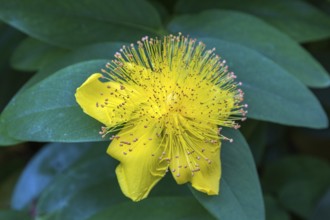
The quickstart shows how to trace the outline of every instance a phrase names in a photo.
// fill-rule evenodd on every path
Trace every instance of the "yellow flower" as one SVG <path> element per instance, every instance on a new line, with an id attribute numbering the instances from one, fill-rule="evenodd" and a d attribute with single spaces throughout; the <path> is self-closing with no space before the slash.
<path id="1" fill-rule="evenodd" d="M 170 170 L 177 183 L 182 184 L 190 182 L 194 188 L 209 195 L 218 195 L 221 172 L 220 155 L 221 140 L 234 141 L 220 134 L 221 127 L 232 127 L 237 129 L 239 125 L 233 120 L 245 119 L 245 105 L 239 104 L 243 99 L 243 92 L 237 87 L 241 84 L 234 81 L 236 77 L 219 57 L 213 53 L 214 49 L 206 51 L 204 43 L 179 35 L 178 36 L 168 35 L 161 40 L 145 37 L 135 45 L 125 46 L 115 55 L 115 59 L 108 63 L 102 73 L 96 73 L 91 76 L 77 89 L 76 100 L 85 112 L 105 125 L 99 133 L 104 137 L 110 133 L 120 132 L 110 137 L 112 141 L 106 152 L 119 161 L 116 172 L 121 189 L 125 195 L 135 201 L 146 198 L 153 186 Z"/>

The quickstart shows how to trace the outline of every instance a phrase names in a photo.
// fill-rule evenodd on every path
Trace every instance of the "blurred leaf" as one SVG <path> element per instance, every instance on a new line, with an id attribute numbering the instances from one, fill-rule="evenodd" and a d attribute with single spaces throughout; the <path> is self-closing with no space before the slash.
<path id="1" fill-rule="evenodd" d="M 11 65 L 16 69 L 26 71 L 37 71 L 42 67 L 48 64 L 52 61 L 60 57 L 69 52 L 68 50 L 67 50 L 50 45 L 33 38 L 27 38 L 20 43 L 20 44 L 15 50 L 11 58 Z"/>
<path id="2" fill-rule="evenodd" d="M 0 210 L 0 219 L 5 220 L 32 220 L 32 216 L 31 218 L 28 213 L 24 212 L 9 210 Z"/>
<path id="3" fill-rule="evenodd" d="M 330 185 L 330 179 L 328 175 L 328 181 L 324 181 L 317 179 L 309 179 L 292 181 L 286 184 L 281 190 L 279 195 L 279 199 L 282 205 L 288 210 L 304 219 L 308 219 L 312 215 L 315 208 L 322 195 L 326 192 L 326 190 Z"/>
<path id="4" fill-rule="evenodd" d="M 76 102 L 74 96 L 76 88 L 80 86 L 90 74 L 100 71 L 107 62 L 107 60 L 95 60 L 81 63 L 70 66 L 63 69 L 43 80 L 39 83 L 27 89 L 22 93 L 14 98 L 4 111 L 2 116 L 5 121 L 4 125 L 10 135 L 16 138 L 24 140 L 47 141 L 90 141 L 95 140 L 100 141 L 101 138 L 98 132 L 100 128 L 101 124 L 85 114 L 83 112 Z"/>
<path id="5" fill-rule="evenodd" d="M 0 210 L 3 209 L 9 209 L 10 207 L 10 201 L 11 195 L 14 189 L 15 183 L 16 183 L 21 171 L 21 168 L 17 169 L 17 161 L 15 164 L 9 163 L 5 163 L 5 164 L 8 170 L 9 166 L 11 169 L 8 171 L 10 171 L 9 176 L 2 176 L 2 171 L 1 174 L 1 179 L 5 177 L 5 180 L 0 181 Z M 19 164 L 22 166 L 23 166 L 23 164 Z"/>
<path id="6" fill-rule="evenodd" d="M 324 39 L 330 37 L 330 16 L 329 16 L 317 8 L 305 1 L 297 0 L 269 0 L 265 1 L 259 0 L 251 0 L 247 1 L 243 0 L 224 0 L 220 1 L 216 0 L 180 0 L 176 6 L 176 11 L 183 13 L 199 12 L 203 10 L 218 8 L 221 9 L 231 9 L 253 14 L 253 15 L 257 16 L 281 30 L 297 41 L 300 42 L 314 41 Z"/>
<path id="7" fill-rule="evenodd" d="M 67 205 L 64 205 L 61 209 L 57 211 L 55 219 L 60 220 L 83 220 L 87 219 L 91 216 L 105 208 L 117 205 L 119 203 L 128 200 L 121 191 L 116 178 L 114 177 L 105 181 L 101 181 L 97 184 L 93 184 L 81 190 L 74 191 L 74 193 L 67 202 Z M 113 172 L 113 170 L 109 170 L 108 172 Z"/>
<path id="8" fill-rule="evenodd" d="M 239 12 L 222 10 L 212 10 L 203 12 L 197 15 L 186 15 L 174 18 L 167 27 L 173 33 L 182 32 L 188 34 L 194 37 L 214 37 L 231 42 L 240 44 L 249 48 L 256 50 L 267 57 L 271 59 L 307 85 L 313 87 L 325 87 L 330 85 L 330 80 L 329 76 L 322 66 L 309 54 L 294 41 L 290 38 L 276 29 L 259 19 L 253 16 Z M 249 66 L 244 66 L 245 69 L 256 64 L 250 63 Z M 238 55 L 241 52 L 232 50 Z"/>
<path id="9" fill-rule="evenodd" d="M 153 198 L 150 198 L 137 203 L 129 202 L 123 203 L 109 208 L 105 210 L 100 212 L 87 220 L 97 220 L 112 219 L 117 220 L 121 219 L 130 220 L 140 219 L 149 220 L 157 219 L 161 220 L 170 219 L 187 219 L 191 220 L 196 219 L 196 220 L 201 219 L 206 220 L 210 219 L 214 219 L 207 212 L 195 199 L 188 197 L 157 197 Z"/>
<path id="10" fill-rule="evenodd" d="M 243 82 L 242 89 L 245 94 L 245 98 L 244 102 L 249 104 L 248 113 L 248 117 L 256 119 L 280 123 L 289 125 L 302 126 L 316 128 L 322 128 L 327 126 L 327 117 L 320 104 L 313 94 L 300 82 L 290 75 L 287 71 L 259 53 L 241 45 L 228 42 L 212 38 L 201 39 L 209 48 L 216 47 L 221 54 L 226 60 L 230 70 L 236 73 L 239 80 Z"/>
<path id="11" fill-rule="evenodd" d="M 168 196 L 166 197 L 173 196 L 191 196 L 191 192 L 190 191 L 186 185 L 178 185 L 173 178 L 174 177 L 170 174 L 167 174 L 161 179 L 151 191 L 148 197 L 159 197 Z"/>
<path id="12" fill-rule="evenodd" d="M 225 129 L 224 134 L 227 137 L 233 138 L 234 142 L 232 143 L 224 142 L 222 148 L 221 156 L 222 164 L 222 175 L 219 195 L 215 196 L 208 196 L 191 188 L 194 195 L 204 207 L 218 219 L 261 220 L 265 219 L 264 205 L 257 173 L 251 152 L 243 136 L 238 131 L 231 129 Z"/>
<path id="13" fill-rule="evenodd" d="M 91 187 L 101 183 L 108 187 L 109 193 L 116 193 L 117 191 L 121 193 L 117 186 L 119 184 L 115 181 L 116 179 L 114 170 L 117 163 L 107 155 L 104 150 L 104 154 L 92 158 L 88 157 L 84 160 L 72 167 L 62 174 L 58 175 L 57 176 L 41 195 L 40 200 L 39 198 L 36 211 L 39 218 L 50 213 L 61 210 L 70 204 L 69 202 L 72 197 L 78 193 Z M 111 197 L 110 195 L 109 199 L 118 201 L 121 199 L 118 197 Z"/>
<path id="14" fill-rule="evenodd" d="M 266 219 L 269 220 L 290 220 L 290 216 L 280 205 L 273 197 L 269 195 L 265 195 L 264 197 L 266 209 Z"/>
<path id="15" fill-rule="evenodd" d="M 95 148 L 100 149 L 100 144 L 92 143 L 76 144 L 52 143 L 47 145 L 34 156 L 34 157 L 25 168 L 18 181 L 14 192 L 12 196 L 12 200 L 11 205 L 13 209 L 24 209 L 35 200 L 47 185 L 51 183 L 55 176 L 63 172 L 82 156 L 87 150 L 89 153 L 91 148 Z M 105 150 L 102 146 L 102 152 L 104 153 Z"/>
<path id="16" fill-rule="evenodd" d="M 330 208 L 329 210 L 330 204 L 330 187 L 328 191 L 327 191 L 319 202 L 316 208 L 313 213 L 312 218 L 311 216 L 310 220 L 328 220 L 330 216 Z"/>
<path id="17" fill-rule="evenodd" d="M 51 44 L 68 48 L 72 48 L 83 45 L 100 42 L 121 40 L 124 41 L 134 41 L 146 35 L 157 35 L 161 33 L 161 23 L 160 18 L 157 12 L 147 1 L 141 0 L 137 0 L 133 2 L 130 0 L 124 0 L 120 1 L 114 0 L 102 1 L 84 0 L 78 2 L 74 0 L 61 1 L 61 0 L 48 1 L 38 0 L 23 1 L 17 0 L 1 0 L 0 17 L 2 20 L 33 37 Z"/>
<path id="18" fill-rule="evenodd" d="M 293 128 L 295 129 L 290 129 L 290 140 L 296 149 L 300 152 L 308 155 L 330 160 L 330 128 L 321 130 L 306 129 L 300 128 Z"/>
<path id="19" fill-rule="evenodd" d="M 292 156 L 290 157 L 283 158 L 270 164 L 265 167 L 263 178 L 263 189 L 267 192 L 278 194 L 283 187 L 287 184 L 291 182 L 309 180 L 317 180 L 321 182 L 325 182 L 329 181 L 330 177 L 330 165 L 325 161 L 315 158 L 307 156 Z"/>

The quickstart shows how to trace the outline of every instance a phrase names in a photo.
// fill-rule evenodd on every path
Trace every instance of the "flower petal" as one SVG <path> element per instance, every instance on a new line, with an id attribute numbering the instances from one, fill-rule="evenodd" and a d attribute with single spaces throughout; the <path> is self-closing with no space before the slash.
<path id="1" fill-rule="evenodd" d="M 219 192 L 219 188 L 221 172 L 220 159 L 220 149 L 221 143 L 217 142 L 217 143 L 206 142 L 192 137 L 187 134 L 183 134 L 179 141 L 180 145 L 172 147 L 172 160 L 170 164 L 170 168 L 173 176 L 178 184 L 183 184 L 187 182 L 191 182 L 194 188 L 209 195 L 217 195 Z"/>
<path id="2" fill-rule="evenodd" d="M 125 122 L 129 121 L 131 114 L 137 106 L 136 101 L 133 103 L 127 100 L 129 99 L 140 100 L 133 97 L 137 95 L 132 95 L 132 88 L 128 89 L 119 83 L 113 82 L 101 82 L 102 74 L 98 73 L 95 73 L 88 78 L 77 90 L 75 95 L 77 103 L 81 106 L 85 113 L 96 119 L 107 126 L 112 127 Z M 122 104 L 125 102 L 126 106 L 122 108 Z"/>
<path id="3" fill-rule="evenodd" d="M 116 167 L 116 172 L 119 183 L 123 193 L 134 201 L 138 201 L 147 197 L 150 191 L 157 182 L 165 175 L 169 165 L 168 160 L 165 156 L 165 153 L 161 143 L 162 139 L 157 136 L 157 130 L 159 133 L 159 128 L 157 128 L 155 123 L 148 123 L 148 124 L 137 122 L 135 127 L 124 127 L 119 134 L 115 136 L 107 151 L 111 156 L 120 161 L 120 164 Z"/>

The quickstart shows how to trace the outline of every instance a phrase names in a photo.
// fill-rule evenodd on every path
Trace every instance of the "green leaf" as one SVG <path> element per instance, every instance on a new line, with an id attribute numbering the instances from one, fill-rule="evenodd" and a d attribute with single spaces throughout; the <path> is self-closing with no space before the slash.
<path id="1" fill-rule="evenodd" d="M 226 60 L 230 70 L 235 72 L 239 81 L 243 81 L 242 89 L 245 94 L 245 103 L 249 104 L 248 113 L 248 117 L 256 119 L 274 122 L 283 124 L 316 128 L 322 128 L 327 127 L 327 117 L 319 102 L 311 92 L 300 82 L 293 77 L 284 69 L 258 52 L 252 50 L 241 45 L 228 42 L 217 39 L 209 38 L 201 39 L 209 48 L 216 47 L 222 57 Z"/>
<path id="2" fill-rule="evenodd" d="M 132 220 L 140 219 L 149 220 L 157 219 L 161 220 L 172 219 L 185 219 L 194 220 L 202 219 L 204 220 L 213 219 L 207 211 L 201 206 L 198 203 L 195 199 L 188 197 L 157 197 L 153 198 L 150 198 L 137 203 L 129 202 L 118 204 L 120 205 L 113 206 L 105 210 L 98 213 L 92 217 L 87 220 L 119 219 Z"/>
<path id="3" fill-rule="evenodd" d="M 69 52 L 69 51 L 64 49 L 53 46 L 33 38 L 27 38 L 20 43 L 20 44 L 15 50 L 11 58 L 11 64 L 14 68 L 18 70 L 29 71 L 35 71 L 48 64 L 54 60 L 60 57 Z"/>
<path id="4" fill-rule="evenodd" d="M 5 127 L 4 124 L 2 115 L 0 115 L 0 147 L 13 145 L 17 144 L 21 142 L 20 140 L 17 140 L 9 136 Z"/>
<path id="5" fill-rule="evenodd" d="M 125 43 L 119 42 L 109 42 L 105 43 L 101 43 L 93 44 L 79 48 L 73 51 L 57 60 L 42 68 L 40 70 L 36 75 L 23 86 L 22 90 L 31 87 L 35 84 L 39 82 L 58 71 L 68 66 L 79 63 L 83 61 L 86 61 L 100 59 L 109 59 L 113 58 L 113 56 L 120 48 Z"/>
<path id="6" fill-rule="evenodd" d="M 101 124 L 85 114 L 83 112 L 76 102 L 74 97 L 75 91 L 85 80 L 91 74 L 99 71 L 106 64 L 107 60 L 96 60 L 94 61 L 89 61 L 67 67 L 59 71 L 41 82 L 26 90 L 20 95 L 15 97 L 3 113 L 6 128 L 10 136 L 23 140 L 48 141 L 71 141 L 80 142 L 93 140 L 100 141 L 102 137 L 98 134 Z"/>
<path id="7" fill-rule="evenodd" d="M 109 195 L 109 200 L 116 202 L 121 201 L 123 198 L 116 179 L 114 170 L 117 163 L 107 155 L 104 149 L 104 154 L 98 156 L 88 157 L 75 165 L 62 174 L 57 176 L 41 195 L 37 205 L 36 211 L 38 218 L 57 211 L 61 211 L 69 202 L 74 196 L 81 192 L 99 184 L 103 184 L 108 189 L 103 192 Z M 113 197 L 107 193 L 116 193 L 121 196 Z"/>
<path id="8" fill-rule="evenodd" d="M 16 185 L 15 190 L 12 196 L 12 200 L 11 205 L 14 210 L 23 209 L 29 206 L 39 195 L 47 185 L 51 183 L 55 176 L 63 172 L 68 168 L 84 154 L 88 151 L 89 154 L 91 148 L 96 148 L 100 149 L 100 144 L 92 143 L 76 144 L 52 143 L 47 145 L 40 151 L 36 154 L 25 168 L 20 177 Z M 104 153 L 105 149 L 102 146 L 102 152 Z"/>
<path id="9" fill-rule="evenodd" d="M 61 220 L 83 220 L 87 219 L 91 216 L 105 208 L 117 205 L 117 204 L 128 200 L 122 193 L 120 189 L 116 178 L 114 177 L 106 181 L 102 181 L 96 184 L 93 184 L 81 190 L 75 191 L 71 198 L 67 202 L 69 205 L 64 206 L 56 212 L 56 219 Z M 108 170 L 112 173 L 113 171 Z"/>
<path id="10" fill-rule="evenodd" d="M 32 216 L 31 218 L 28 214 L 29 213 L 17 211 L 11 210 L 0 210 L 0 219 L 7 220 L 32 220 Z"/>
<path id="11" fill-rule="evenodd" d="M 21 133 L 26 140 L 30 140 L 30 138 L 35 137 L 35 140 L 61 141 L 77 139 L 73 136 L 62 139 L 64 128 L 61 124 L 57 123 L 63 119 L 63 123 L 67 123 L 72 119 L 77 118 L 79 125 L 71 130 L 68 129 L 69 132 L 78 130 L 81 126 L 76 113 L 86 119 L 85 123 L 90 124 L 91 130 L 88 132 L 94 133 L 91 140 L 100 140 L 99 135 L 96 135 L 96 128 L 98 131 L 100 124 L 82 114 L 81 110 L 73 99 L 75 90 L 89 75 L 95 72 L 99 72 L 101 68 L 106 64 L 106 60 L 102 61 L 89 72 L 88 69 L 84 70 L 77 70 L 76 75 L 72 77 L 72 73 L 66 75 L 65 70 L 61 77 L 68 82 L 65 86 L 62 81 L 54 82 L 54 89 L 61 92 L 49 91 L 49 94 L 45 94 L 42 92 L 38 94 L 34 93 L 35 86 L 39 88 L 38 83 L 46 83 L 45 87 L 48 87 L 47 81 L 43 82 L 48 77 L 53 74 L 69 65 L 76 64 L 83 61 L 89 60 L 110 58 L 120 47 L 123 43 L 101 43 L 83 47 L 79 49 L 75 50 L 43 68 L 19 91 L 4 111 L 4 116 L 0 116 L 0 138 L 10 137 L 8 133 L 8 127 L 12 126 L 15 127 L 10 120 L 5 120 L 15 116 L 15 114 L 21 115 L 22 111 L 16 108 L 17 104 L 17 99 L 23 101 L 18 105 L 23 105 L 30 110 L 34 108 L 40 113 L 38 114 L 30 115 L 26 117 L 34 117 L 39 118 L 39 120 L 27 119 L 25 126 L 30 127 Z M 65 107 L 59 110 L 66 109 L 66 114 L 62 115 L 57 111 L 44 112 L 38 107 L 32 105 L 38 100 L 28 103 L 19 97 L 29 97 L 29 99 L 34 99 L 31 95 L 31 90 L 36 96 L 41 95 L 46 99 L 50 106 L 55 105 L 48 98 L 49 95 L 54 97 L 61 100 Z M 50 123 L 55 125 L 53 126 L 44 126 L 47 127 L 54 132 L 58 132 L 57 138 L 49 139 L 49 134 L 43 132 L 29 136 L 34 131 L 29 129 L 33 126 L 38 127 L 40 122 L 41 124 Z M 71 99 L 63 92 L 67 89 L 62 87 L 71 87 Z M 13 136 L 17 138 L 18 133 L 14 131 Z M 40 99 L 40 104 L 44 105 L 43 101 Z M 78 134 L 79 136 L 77 141 L 83 137 Z M 74 108 L 65 108 L 69 106 L 74 106 Z M 48 120 L 57 120 L 56 123 Z M 3 143 L 7 145 L 9 141 Z M 57 85 L 61 87 L 56 89 Z M 60 97 L 65 96 L 63 99 Z M 70 69 L 66 70 L 70 72 Z M 50 86 L 48 89 L 52 89 Z"/>
<path id="12" fill-rule="evenodd" d="M 114 0 L 102 1 L 84 0 L 78 2 L 74 0 L 61 1 L 61 0 L 48 1 L 38 0 L 23 1 L 17 0 L 0 0 L 0 19 L 33 37 L 51 44 L 67 48 L 71 48 L 92 43 L 121 40 L 124 41 L 135 41 L 145 35 L 158 35 L 161 31 L 161 20 L 156 10 L 147 1 L 141 0 L 137 0 L 133 2 L 130 0 L 124 0 L 120 1 Z"/>
<path id="13" fill-rule="evenodd" d="M 273 197 L 269 195 L 265 195 L 264 197 L 266 209 L 266 219 L 269 220 L 290 220 L 290 216 L 280 204 Z"/>
<path id="14" fill-rule="evenodd" d="M 278 194 L 283 187 L 287 184 L 291 182 L 298 181 L 302 181 L 310 179 L 317 180 L 323 182 L 327 182 L 330 178 L 330 165 L 325 161 L 315 158 L 308 156 L 292 156 L 290 157 L 286 157 L 280 160 L 271 163 L 265 167 L 263 178 L 263 189 L 267 192 Z"/>
<path id="15" fill-rule="evenodd" d="M 233 138 L 234 142 L 233 143 L 225 142 L 223 143 L 221 155 L 222 167 L 222 176 L 220 184 L 220 193 L 216 196 L 208 196 L 191 188 L 194 195 L 204 207 L 218 219 L 261 220 L 265 219 L 264 205 L 257 173 L 252 155 L 244 138 L 238 131 L 231 129 L 225 129 L 223 134 L 227 137 Z"/>
<path id="16" fill-rule="evenodd" d="M 298 180 L 287 183 L 281 190 L 279 195 L 279 199 L 282 205 L 288 210 L 304 219 L 307 219 L 311 217 L 316 206 L 318 202 L 326 191 L 330 185 L 330 178 L 326 181 L 322 181 L 318 179 L 306 179 L 304 180 Z"/>
<path id="17" fill-rule="evenodd" d="M 179 0 L 176 6 L 176 12 L 186 13 L 199 12 L 203 10 L 218 8 L 221 9 L 228 9 L 237 10 L 255 15 L 287 34 L 298 42 L 306 42 L 324 39 L 330 37 L 330 16 L 324 13 L 324 12 L 305 1 L 297 0 L 266 0 L 268 1 L 252 0 L 247 1 L 243 0 L 224 0 L 220 1 L 216 0 Z"/>
<path id="18" fill-rule="evenodd" d="M 261 162 L 266 149 L 268 129 L 267 123 L 266 123 L 259 121 L 252 120 L 248 120 L 248 121 L 243 123 L 241 128 L 240 130 L 246 139 L 250 147 L 255 161 L 257 166 L 259 166 Z"/>
<path id="19" fill-rule="evenodd" d="M 328 219 L 330 215 L 330 208 L 329 210 L 330 204 L 330 187 L 327 192 L 323 195 L 322 199 L 321 199 L 316 207 L 310 220 L 328 220 Z"/>
<path id="20" fill-rule="evenodd" d="M 0 22 L 0 83 L 0 112 L 1 112 L 10 99 L 24 82 L 28 79 L 29 76 L 18 73 L 12 70 L 9 65 L 9 57 L 19 41 L 21 41 L 24 37 L 24 35 L 16 30 Z M 8 135 L 6 130 L 2 124 L 2 113 L 0 116 L 0 146 L 7 146 L 16 144 L 22 142 L 13 138 Z"/>
<path id="21" fill-rule="evenodd" d="M 186 15 L 174 18 L 167 27 L 173 33 L 181 32 L 196 37 L 213 37 L 239 44 L 258 51 L 278 64 L 300 80 L 305 84 L 312 87 L 325 87 L 330 85 L 330 80 L 329 76 L 322 66 L 296 42 L 284 34 L 256 17 L 243 13 L 225 10 L 215 10 L 211 11 L 206 11 L 197 15 Z M 249 67 L 255 64 L 250 62 Z M 238 56 L 240 51 L 235 51 Z"/>

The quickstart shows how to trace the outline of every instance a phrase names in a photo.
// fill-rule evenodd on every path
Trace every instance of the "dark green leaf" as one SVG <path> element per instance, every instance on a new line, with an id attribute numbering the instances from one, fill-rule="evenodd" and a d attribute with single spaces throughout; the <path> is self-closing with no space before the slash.
<path id="1" fill-rule="evenodd" d="M 330 204 L 330 187 L 328 191 L 327 191 L 319 202 L 316 208 L 313 213 L 312 218 L 311 216 L 310 220 L 328 220 L 328 219 L 330 215 L 330 208 L 329 210 Z"/>
<path id="2" fill-rule="evenodd" d="M 5 128 L 2 116 L 0 114 L 0 147 L 4 146 L 8 146 L 17 144 L 21 142 L 20 140 L 17 140 L 11 137 L 7 132 L 6 128 Z"/>
<path id="3" fill-rule="evenodd" d="M 261 161 L 266 149 L 267 135 L 267 123 L 266 123 L 259 121 L 252 120 L 248 120 L 248 121 L 243 123 L 241 128 L 240 131 L 242 132 L 246 139 L 251 149 L 252 154 L 257 165 L 258 166 L 261 162 Z"/>
<path id="4" fill-rule="evenodd" d="M 25 168 L 20 177 L 16 185 L 15 191 L 12 196 L 12 201 L 11 205 L 13 209 L 22 209 L 28 207 L 32 201 L 36 199 L 42 191 L 53 179 L 56 175 L 63 172 L 84 154 L 92 148 L 100 148 L 100 144 L 93 143 L 77 144 L 52 143 L 47 145 L 40 151 L 34 157 Z M 105 150 L 104 147 L 102 147 L 103 154 Z"/>
<path id="5" fill-rule="evenodd" d="M 57 176 L 41 195 L 40 200 L 39 198 L 36 211 L 38 218 L 57 211 L 58 213 L 69 204 L 70 199 L 81 192 L 99 184 L 103 184 L 108 189 L 103 193 L 116 193 L 121 196 L 113 197 L 109 196 L 109 200 L 114 201 L 120 201 L 123 197 L 117 183 L 114 170 L 117 163 L 104 152 L 104 154 L 96 157 L 89 157 L 72 167 L 62 174 Z"/>
<path id="6" fill-rule="evenodd" d="M 171 219 L 194 220 L 202 219 L 204 220 L 213 219 L 207 211 L 201 206 L 198 203 L 195 199 L 188 197 L 157 197 L 153 198 L 150 198 L 143 201 L 137 203 L 129 202 L 118 204 L 120 205 L 113 206 L 105 210 L 100 212 L 87 220 L 98 220 L 111 219 L 118 220 L 122 219 L 129 220 L 134 220 L 138 219 L 151 220 L 155 219 L 160 220 Z"/>
<path id="7" fill-rule="evenodd" d="M 220 186 L 220 194 L 216 196 L 208 196 L 191 188 L 194 195 L 204 207 L 218 219 L 261 220 L 265 219 L 264 205 L 257 173 L 255 168 L 254 161 L 248 146 L 243 136 L 238 132 L 232 129 L 226 129 L 224 135 L 228 137 L 233 138 L 234 142 L 233 143 L 225 142 L 223 143 L 221 155 L 222 165 L 222 176 Z"/>
<path id="8" fill-rule="evenodd" d="M 20 43 L 20 44 L 15 50 L 11 58 L 11 65 L 16 69 L 26 71 L 35 71 L 48 64 L 52 61 L 60 57 L 69 52 L 69 51 L 64 49 L 53 46 L 42 42 L 33 38 L 27 38 Z"/>
<path id="9" fill-rule="evenodd" d="M 74 97 L 75 91 L 85 80 L 91 74 L 99 71 L 106 64 L 107 60 L 96 60 L 73 65 L 61 70 L 37 84 L 27 89 L 22 93 L 14 98 L 5 110 L 3 114 L 6 128 L 10 136 L 24 140 L 47 141 L 90 141 L 95 140 L 99 141 L 102 139 L 98 133 L 101 124 L 85 114 L 83 112 L 76 102 Z"/>
<path id="10" fill-rule="evenodd" d="M 122 43 L 101 43 L 98 44 L 86 46 L 76 50 L 64 56 L 55 62 L 43 68 L 27 83 L 24 86 L 20 91 L 13 99 L 5 111 L 6 118 L 14 116 L 12 112 L 17 99 L 22 96 L 28 96 L 33 99 L 30 94 L 30 91 L 35 89 L 27 90 L 59 70 L 73 64 L 88 60 L 111 58 L 115 52 L 119 49 Z M 96 68 L 91 72 L 85 72 L 85 77 L 81 75 L 82 73 L 77 72 L 78 75 L 71 77 L 72 75 L 66 76 L 64 72 L 62 77 L 66 78 L 67 82 L 73 82 L 66 85 L 67 86 L 72 86 L 71 90 L 73 91 L 92 73 L 100 71 L 101 70 Z M 46 126 L 49 129 L 56 129 L 53 131 L 62 133 L 63 127 L 58 123 L 61 118 L 57 111 L 52 111 L 53 116 L 49 111 L 50 115 L 44 114 L 40 124 L 48 123 L 45 118 L 52 120 L 57 120 L 56 126 L 52 127 Z M 68 109 L 66 115 L 61 115 L 65 123 L 77 116 L 75 112 L 79 109 L 80 114 L 81 112 L 80 108 L 75 108 L 75 110 Z M 0 138 L 10 137 L 7 130 L 7 125 L 1 116 L 0 121 Z M 45 95 L 44 98 L 48 99 L 47 96 L 51 94 L 58 99 L 61 95 L 66 96 L 65 100 L 69 99 L 63 92 L 56 94 L 52 92 L 49 94 L 40 93 L 39 95 Z M 26 126 L 32 126 L 33 125 L 38 126 L 39 120 L 27 121 Z M 42 139 L 37 138 L 36 140 L 47 140 L 49 134 L 43 133 L 38 134 Z M 65 106 L 72 105 L 77 107 L 76 102 L 71 99 L 71 104 L 66 102 Z M 85 123 L 91 123 L 91 126 L 99 124 L 92 119 Z M 33 108 L 32 103 L 25 103 L 30 109 Z M 60 81 L 53 85 L 58 86 L 64 84 Z M 23 133 L 26 139 L 30 140 L 29 134 L 25 134 Z M 106 65 L 106 60 L 99 67 Z M 7 119 L 7 124 L 11 124 L 11 121 Z M 92 139 L 96 140 L 99 137 L 94 136 Z M 54 104 L 48 100 L 50 106 Z M 14 111 L 21 112 L 19 108 Z M 74 92 L 72 92 L 72 97 L 73 99 Z M 17 133 L 13 135 L 16 137 Z M 79 128 L 80 124 L 76 127 Z M 9 142 L 8 140 L 5 144 Z M 29 131 L 30 129 L 25 130 Z"/>
<path id="11" fill-rule="evenodd" d="M 248 117 L 262 120 L 275 122 L 284 124 L 317 128 L 323 128 L 327 126 L 327 117 L 319 102 L 311 92 L 300 82 L 293 77 L 284 69 L 258 52 L 252 50 L 240 45 L 217 39 L 205 38 L 203 41 L 209 48 L 216 47 L 222 57 L 227 61 L 230 71 L 234 71 L 237 75 L 239 80 L 243 82 L 242 89 L 245 93 L 245 102 L 249 105 L 248 112 Z"/>
<path id="12" fill-rule="evenodd" d="M 296 181 L 302 181 L 310 179 L 317 180 L 321 182 L 327 182 L 330 178 L 330 168 L 329 164 L 325 161 L 315 158 L 308 156 L 290 156 L 277 161 L 275 161 L 267 166 L 264 171 L 263 180 L 263 186 L 265 191 L 273 193 L 278 194 L 283 187 L 288 183 Z"/>
<path id="13" fill-rule="evenodd" d="M 198 37 L 214 37 L 231 42 L 237 43 L 258 51 L 278 64 L 299 79 L 308 86 L 317 87 L 325 87 L 330 85 L 330 80 L 329 76 L 322 66 L 309 54 L 293 40 L 276 29 L 259 19 L 253 16 L 239 12 L 223 10 L 215 10 L 211 11 L 206 11 L 197 15 L 187 15 L 174 18 L 168 26 L 169 30 L 176 33 L 181 32 Z M 244 66 L 245 69 L 256 64 L 250 62 L 249 66 Z M 239 55 L 240 51 L 232 51 Z"/>
<path id="14" fill-rule="evenodd" d="M 24 35 L 16 30 L 0 22 L 0 113 L 7 103 L 23 83 L 27 80 L 29 76 L 24 75 L 23 77 L 21 73 L 19 74 L 11 69 L 9 65 L 9 57 L 19 41 L 21 41 L 24 37 Z M 0 146 L 7 146 L 16 144 L 20 142 L 20 141 L 13 138 L 8 135 L 6 130 L 2 124 L 2 117 L 0 114 Z"/>
<path id="15" fill-rule="evenodd" d="M 176 7 L 176 11 L 183 13 L 199 12 L 203 10 L 216 8 L 223 9 L 231 9 L 249 13 L 259 17 L 269 23 L 273 25 L 290 36 L 291 37 L 299 42 L 303 42 L 319 40 L 330 37 L 330 17 L 326 14 L 306 1 L 296 0 L 269 0 L 265 1 L 257 0 L 224 0 L 220 1 L 216 0 L 180 0 Z"/>
<path id="16" fill-rule="evenodd" d="M 31 80 L 26 83 L 22 89 L 23 90 L 30 87 L 44 79 L 54 73 L 68 66 L 84 61 L 100 59 L 112 59 L 115 52 L 117 52 L 124 43 L 116 42 L 99 43 L 86 46 L 79 48 L 64 56 L 52 63 L 40 69 L 40 70 Z"/>
<path id="17" fill-rule="evenodd" d="M 17 211 L 11 210 L 0 210 L 0 219 L 3 220 L 32 220 L 32 216 L 31 218 L 28 213 L 24 212 Z"/>
<path id="18" fill-rule="evenodd" d="M 282 205 L 288 210 L 303 218 L 303 219 L 307 219 L 311 217 L 316 206 L 318 202 L 326 191 L 330 185 L 330 178 L 326 181 L 322 181 L 318 179 L 307 179 L 301 180 L 292 181 L 286 184 L 281 190 L 279 195 L 279 199 Z"/>
<path id="19" fill-rule="evenodd" d="M 290 220 L 290 215 L 286 212 L 284 208 L 280 206 L 280 205 L 273 197 L 269 195 L 265 195 L 264 197 L 266 209 L 266 219 L 269 220 Z"/>
<path id="20" fill-rule="evenodd" d="M 65 1 L 59 0 L 50 1 L 36 0 L 25 1 L 15 0 L 0 0 L 0 18 L 20 30 L 37 39 L 56 45 L 71 48 L 92 43 L 100 42 L 121 40 L 126 41 L 134 41 L 146 35 L 157 35 L 161 33 L 161 23 L 160 18 L 157 12 L 147 1 L 141 0 L 132 1 L 128 0 L 117 1 L 117 0 L 100 1 L 86 0 L 81 1 L 69 0 Z"/>
<path id="21" fill-rule="evenodd" d="M 105 208 L 117 205 L 117 204 L 128 200 L 122 193 L 120 189 L 116 178 L 112 178 L 106 181 L 102 181 L 96 184 L 91 185 L 84 189 L 76 191 L 68 201 L 68 205 L 66 205 L 62 208 L 56 213 L 56 220 L 83 220 L 87 219 L 91 216 Z M 109 170 L 108 172 L 113 172 L 113 170 Z"/>

